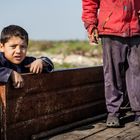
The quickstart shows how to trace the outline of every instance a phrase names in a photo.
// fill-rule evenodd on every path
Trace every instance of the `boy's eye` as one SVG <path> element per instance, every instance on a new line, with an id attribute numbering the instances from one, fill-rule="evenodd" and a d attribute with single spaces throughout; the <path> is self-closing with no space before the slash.
<path id="1" fill-rule="evenodd" d="M 21 49 L 26 49 L 27 47 L 28 46 L 22 45 L 21 44 Z"/>
<path id="2" fill-rule="evenodd" d="M 27 48 L 27 46 L 23 45 L 21 45 L 20 48 L 21 49 L 23 50 Z M 14 49 L 18 46 L 17 45 L 14 45 L 10 46 L 12 49 Z"/>
<path id="3" fill-rule="evenodd" d="M 16 49 L 16 45 L 11 45 L 13 46 L 9 46 L 14 49 L 15 47 Z"/>

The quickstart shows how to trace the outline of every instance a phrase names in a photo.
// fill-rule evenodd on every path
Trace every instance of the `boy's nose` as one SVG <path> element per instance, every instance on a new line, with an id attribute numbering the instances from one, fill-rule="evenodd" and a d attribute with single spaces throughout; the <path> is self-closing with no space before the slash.
<path id="1" fill-rule="evenodd" d="M 20 49 L 16 49 L 15 53 L 17 54 L 21 54 L 21 50 Z"/>
<path id="2" fill-rule="evenodd" d="M 16 48 L 16 52 L 19 53 L 21 52 L 21 49 L 18 45 Z"/>
<path id="3" fill-rule="evenodd" d="M 20 49 L 16 49 L 16 53 L 20 53 L 22 51 Z"/>

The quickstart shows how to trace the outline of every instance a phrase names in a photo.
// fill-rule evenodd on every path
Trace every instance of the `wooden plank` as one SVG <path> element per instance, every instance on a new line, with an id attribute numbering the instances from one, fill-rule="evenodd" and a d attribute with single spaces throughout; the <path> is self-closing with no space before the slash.
<path id="1" fill-rule="evenodd" d="M 71 140 L 103 140 L 140 140 L 138 139 L 140 136 L 140 127 L 135 126 L 132 122 L 128 123 L 125 127 L 119 128 L 107 128 L 105 124 L 100 122 L 98 123 L 92 123 L 92 124 L 77 128 L 74 129 L 68 132 L 63 133 L 55 136 L 50 137 L 45 139 L 45 138 L 42 140 L 64 140 L 62 139 Z"/>
<path id="2" fill-rule="evenodd" d="M 95 134 L 105 130 L 107 129 L 105 124 L 100 122 L 100 123 L 95 124 L 91 123 L 92 124 L 87 125 L 77 128 L 74 129 L 68 132 L 65 132 L 65 133 L 54 136 L 52 137 L 42 139 L 45 140 L 81 140 L 87 137 Z"/>
<path id="3" fill-rule="evenodd" d="M 136 137 L 134 137 L 136 138 L 132 140 L 140 140 L 140 136 Z"/>
<path id="4" fill-rule="evenodd" d="M 109 140 L 119 140 L 117 139 L 122 140 L 136 140 L 134 139 L 140 136 L 140 127 L 133 125 L 133 127 L 122 132 L 116 135 Z"/>
<path id="5" fill-rule="evenodd" d="M 108 140 L 109 139 L 116 140 L 114 137 L 125 131 L 128 131 L 135 126 L 132 125 L 132 123 L 128 123 L 128 124 L 125 125 L 127 126 L 120 128 L 109 128 L 99 133 L 89 136 L 83 139 L 86 140 L 95 140 L 93 139 L 100 140 Z"/>
<path id="6" fill-rule="evenodd" d="M 139 138 L 140 133 L 139 132 L 140 127 L 137 129 L 138 126 L 135 126 L 133 122 L 134 118 L 134 113 L 128 112 L 127 112 L 125 116 L 121 117 L 121 122 L 124 122 L 125 124 L 126 125 L 119 128 L 107 128 L 106 125 L 106 120 L 104 120 L 97 122 L 93 122 L 88 125 L 82 126 L 83 127 L 78 127 L 64 133 L 44 139 L 42 140 L 64 140 L 62 139 L 71 140 L 95 140 L 93 139 L 102 140 L 124 140 L 122 139 L 129 140 L 134 140 L 138 138 Z"/>

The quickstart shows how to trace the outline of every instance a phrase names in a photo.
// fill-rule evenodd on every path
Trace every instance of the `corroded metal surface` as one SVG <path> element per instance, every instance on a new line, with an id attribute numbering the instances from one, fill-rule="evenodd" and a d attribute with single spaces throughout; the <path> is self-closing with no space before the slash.
<path id="1" fill-rule="evenodd" d="M 104 92 L 103 77 L 103 71 L 101 66 L 97 67 L 85 68 L 77 69 L 73 69 L 56 71 L 48 74 L 41 74 L 37 75 L 29 74 L 23 75 L 25 82 L 25 87 L 21 89 L 14 89 L 9 82 L 8 85 L 2 86 L 0 88 L 1 98 L 3 98 L 3 108 L 6 112 L 6 116 L 3 115 L 2 119 L 6 120 L 5 124 L 6 124 L 5 128 L 7 140 L 12 140 L 13 136 L 15 140 L 26 140 L 31 139 L 32 135 L 40 133 L 44 131 L 50 130 L 66 124 L 69 124 L 90 117 L 98 115 L 105 112 Z M 2 97 L 3 94 L 7 96 Z"/>
<path id="2" fill-rule="evenodd" d="M 6 86 L 5 86 L 2 84 L 0 84 L 0 127 L 1 127 L 0 131 L 1 129 L 0 134 L 1 139 L 2 139 L 6 140 L 7 138 L 6 134 L 7 128 L 6 122 L 7 118 L 6 109 Z"/>

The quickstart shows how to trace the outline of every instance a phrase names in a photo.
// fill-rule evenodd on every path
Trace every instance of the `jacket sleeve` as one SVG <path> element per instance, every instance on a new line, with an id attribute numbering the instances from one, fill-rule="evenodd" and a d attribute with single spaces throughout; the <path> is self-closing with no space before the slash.
<path id="1" fill-rule="evenodd" d="M 97 27 L 98 22 L 97 17 L 100 0 L 82 0 L 82 20 L 84 23 L 84 25 L 87 30 L 87 31 L 91 33 L 92 29 Z"/>
<path id="2" fill-rule="evenodd" d="M 42 57 L 38 58 L 39 60 L 40 59 L 46 63 L 46 66 L 43 67 L 43 72 L 49 72 L 53 71 L 54 67 L 54 66 L 51 60 L 47 57 Z M 23 63 L 23 65 L 27 65 L 31 63 L 36 60 L 37 58 L 33 57 L 28 57 L 30 56 L 26 57 Z"/>
<path id="3" fill-rule="evenodd" d="M 7 83 L 13 70 L 5 67 L 1 67 L 0 65 L 0 82 L 3 83 Z"/>
<path id="4" fill-rule="evenodd" d="M 44 72 L 52 72 L 54 68 L 54 66 L 51 60 L 47 57 L 40 57 L 40 59 L 42 59 L 46 64 L 46 66 L 44 66 L 43 71 Z"/>

